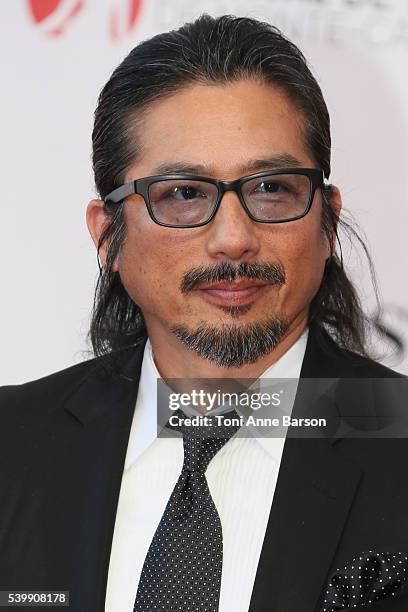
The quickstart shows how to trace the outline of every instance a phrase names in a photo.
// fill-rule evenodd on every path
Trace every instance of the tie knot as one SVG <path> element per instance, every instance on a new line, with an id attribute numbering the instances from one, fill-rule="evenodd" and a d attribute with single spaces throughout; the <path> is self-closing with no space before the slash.
<path id="1" fill-rule="evenodd" d="M 178 425 L 167 425 L 171 428 L 179 431 L 183 434 L 184 454 L 184 463 L 183 468 L 191 472 L 197 472 L 204 473 L 212 459 L 217 453 L 239 429 L 241 422 L 239 416 L 234 410 L 222 415 L 202 415 L 194 417 L 185 415 L 180 409 L 176 413 Z"/>

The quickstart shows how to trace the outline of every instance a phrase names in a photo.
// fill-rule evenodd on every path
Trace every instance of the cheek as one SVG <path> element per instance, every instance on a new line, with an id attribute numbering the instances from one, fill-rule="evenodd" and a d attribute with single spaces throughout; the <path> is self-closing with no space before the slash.
<path id="1" fill-rule="evenodd" d="M 311 300 L 319 288 L 323 274 L 325 262 L 327 255 L 326 240 L 319 223 L 315 222 L 308 227 L 304 226 L 299 226 L 299 231 L 296 227 L 296 232 L 287 237 L 284 249 L 285 255 L 283 262 L 285 268 L 287 280 L 285 295 L 288 301 L 303 301 L 306 303 Z"/>
<path id="2" fill-rule="evenodd" d="M 153 292 L 164 290 L 164 286 L 163 271 L 167 269 L 166 260 L 162 253 L 162 249 L 151 247 L 156 243 L 152 240 L 149 240 L 148 235 L 143 235 L 134 240 L 129 236 L 122 248 L 119 263 L 119 271 L 122 282 L 130 296 L 134 301 L 141 305 L 145 303 Z"/>
<path id="3" fill-rule="evenodd" d="M 180 249 L 173 231 L 168 228 L 164 228 L 153 223 L 150 218 L 139 211 L 137 217 L 132 209 L 124 214 L 127 229 L 126 236 L 119 258 L 119 271 L 122 282 L 131 298 L 143 308 L 147 310 L 151 308 L 156 309 L 160 307 L 160 302 L 166 302 L 166 296 L 177 284 L 177 270 L 181 260 Z"/>

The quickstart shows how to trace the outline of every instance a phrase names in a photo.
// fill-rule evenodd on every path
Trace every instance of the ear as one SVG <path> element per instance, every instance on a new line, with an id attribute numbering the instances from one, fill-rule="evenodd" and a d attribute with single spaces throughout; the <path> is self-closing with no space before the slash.
<path id="1" fill-rule="evenodd" d="M 86 212 L 86 220 L 88 229 L 96 248 L 98 248 L 99 241 L 104 229 L 109 222 L 109 218 L 105 213 L 103 200 L 95 199 L 89 202 Z M 108 244 L 106 242 L 100 247 L 99 254 L 102 267 L 106 268 L 106 260 Z M 118 271 L 118 263 L 116 258 L 111 269 L 114 273 Z"/>
<path id="2" fill-rule="evenodd" d="M 332 209 L 336 216 L 337 218 L 338 216 L 339 218 L 342 207 L 342 200 L 341 193 L 338 187 L 334 185 L 331 186 L 331 191 L 330 204 Z"/>
<path id="3" fill-rule="evenodd" d="M 330 190 L 328 196 L 328 202 L 336 218 L 340 217 L 342 206 L 342 200 L 341 193 L 338 187 L 334 185 L 330 185 Z M 332 240 L 332 244 L 335 245 L 336 239 L 336 234 L 333 230 Z M 330 251 L 330 247 L 328 244 L 328 257 L 331 257 L 332 253 Z"/>

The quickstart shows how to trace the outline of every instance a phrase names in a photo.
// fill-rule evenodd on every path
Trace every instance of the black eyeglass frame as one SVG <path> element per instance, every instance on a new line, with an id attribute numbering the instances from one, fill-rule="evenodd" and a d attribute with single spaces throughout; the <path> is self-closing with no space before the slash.
<path id="1" fill-rule="evenodd" d="M 315 168 L 296 168 L 280 168 L 245 176 L 232 181 L 219 180 L 214 178 L 191 174 L 168 174 L 145 177 L 128 182 L 109 193 L 104 199 L 105 204 L 120 204 L 127 197 L 135 194 L 143 196 L 151 220 L 161 226 L 173 228 L 187 228 L 200 227 L 209 223 L 215 216 L 224 194 L 228 191 L 235 191 L 244 209 L 251 220 L 261 223 L 287 223 L 304 217 L 311 209 L 316 189 L 324 183 L 324 170 Z M 167 180 L 192 180 L 205 182 L 215 185 L 218 191 L 212 212 L 206 221 L 195 224 L 174 225 L 161 222 L 156 219 L 150 202 L 149 189 L 152 184 Z M 297 174 L 309 177 L 309 194 L 308 201 L 305 211 L 301 214 L 288 219 L 271 221 L 258 219 L 249 211 L 242 193 L 242 186 L 247 182 L 253 179 L 286 174 Z"/>

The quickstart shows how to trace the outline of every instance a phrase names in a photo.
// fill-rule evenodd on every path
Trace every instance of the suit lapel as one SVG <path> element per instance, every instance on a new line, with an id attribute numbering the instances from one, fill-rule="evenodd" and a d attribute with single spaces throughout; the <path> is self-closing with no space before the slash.
<path id="1" fill-rule="evenodd" d="M 104 609 L 111 548 L 117 507 L 129 435 L 137 395 L 144 344 L 126 356 L 119 377 L 103 376 L 100 371 L 84 379 L 65 401 L 65 420 L 51 424 L 55 446 L 53 470 L 54 516 L 64 517 L 63 524 L 56 529 L 61 534 L 55 556 L 55 567 L 51 569 L 55 585 L 64 585 L 69 575 L 70 581 L 66 588 L 79 597 L 77 601 L 71 601 L 72 609 L 94 612 Z M 71 415 L 71 426 L 67 427 L 67 414 Z M 60 552 L 65 550 L 69 553 L 64 557 Z"/>
<path id="2" fill-rule="evenodd" d="M 361 477 L 361 470 L 349 461 L 338 452 L 336 440 L 323 436 L 310 439 L 306 438 L 286 437 L 279 475 L 258 567 L 251 600 L 250 612 L 268 612 L 273 609 L 283 612 L 309 612 L 315 609 L 330 566 L 332 562 L 346 519 Z M 327 355 L 318 343 L 312 327 L 309 334 L 293 415 L 305 414 L 306 407 L 299 404 L 299 400 L 313 402 L 313 379 L 320 377 L 338 378 L 339 374 L 335 354 Z"/>
<path id="3" fill-rule="evenodd" d="M 359 470 L 341 458 L 334 448 L 323 439 L 291 439 L 286 442 L 276 489 L 259 563 L 249 612 L 268 612 L 272 609 L 288 612 L 312 611 L 315 607 L 336 549 L 360 476 Z"/>

